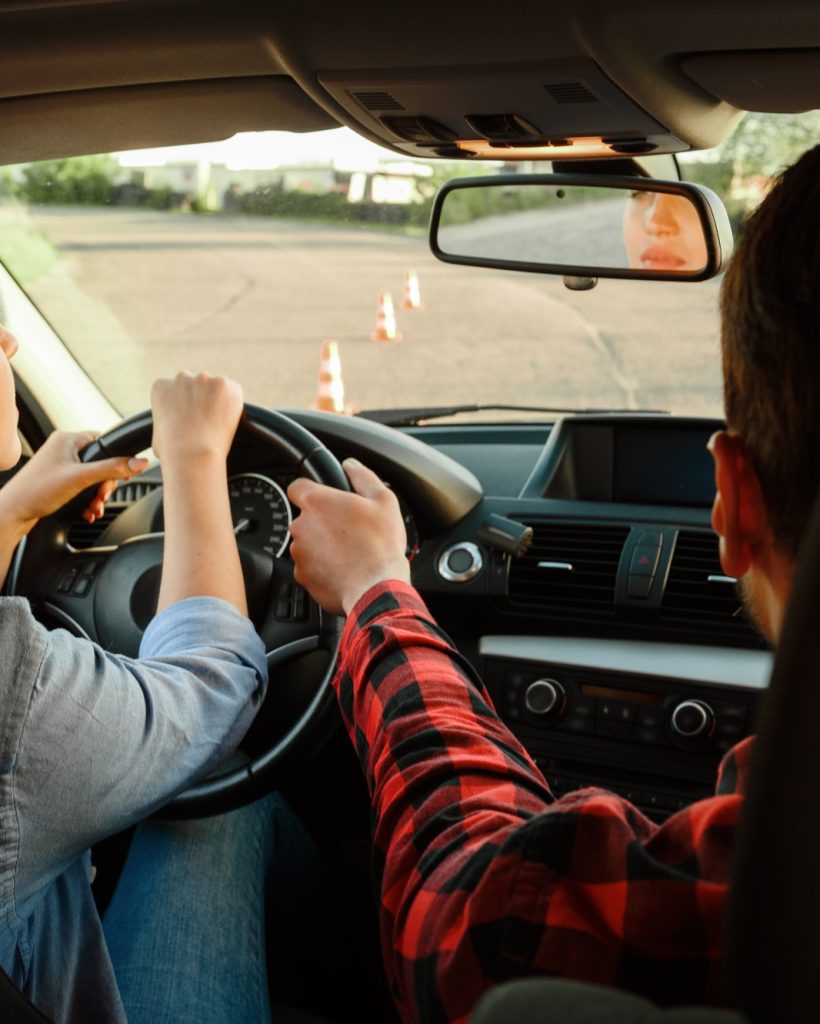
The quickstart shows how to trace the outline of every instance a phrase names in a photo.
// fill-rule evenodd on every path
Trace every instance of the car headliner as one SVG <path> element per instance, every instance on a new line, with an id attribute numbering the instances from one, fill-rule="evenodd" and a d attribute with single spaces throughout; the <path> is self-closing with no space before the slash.
<path id="1" fill-rule="evenodd" d="M 506 10 L 495 3 L 342 4 L 320 0 L 283 5 L 239 0 L 0 0 L 0 133 L 3 163 L 224 138 L 239 131 L 278 130 L 311 131 L 343 124 L 403 154 L 453 157 L 452 146 L 433 138 L 420 143 L 399 137 L 390 116 L 429 118 L 458 139 L 476 137 L 465 116 L 515 113 L 534 123 L 543 136 L 562 140 L 592 135 L 667 152 L 714 146 L 732 130 L 745 109 L 792 112 L 820 107 L 820 6 L 800 0 L 733 0 L 719 5 L 707 0 L 672 5 L 643 0 L 583 0 L 569 4 L 523 0 Z"/>

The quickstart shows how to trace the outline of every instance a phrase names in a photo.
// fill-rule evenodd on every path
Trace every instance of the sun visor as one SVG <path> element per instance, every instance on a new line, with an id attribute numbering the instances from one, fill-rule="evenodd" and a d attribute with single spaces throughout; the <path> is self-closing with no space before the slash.
<path id="1" fill-rule="evenodd" d="M 784 49 L 710 53 L 689 56 L 681 59 L 680 66 L 682 71 L 709 93 L 743 110 L 771 113 L 796 113 L 820 108 L 820 49 Z"/>
<path id="2" fill-rule="evenodd" d="M 64 92 L 12 98 L 0 100 L 0 163 L 7 164 L 95 153 L 217 141 L 241 132 L 276 130 L 303 132 L 339 127 L 337 122 L 316 104 L 287 76 L 254 76 Z"/>

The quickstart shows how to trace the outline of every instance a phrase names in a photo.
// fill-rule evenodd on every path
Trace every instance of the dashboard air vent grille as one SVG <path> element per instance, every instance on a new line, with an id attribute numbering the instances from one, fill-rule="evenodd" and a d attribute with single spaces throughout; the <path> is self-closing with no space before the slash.
<path id="1" fill-rule="evenodd" d="M 138 479 L 134 479 L 118 486 L 113 493 L 110 500 L 114 503 L 132 504 L 155 490 L 161 486 L 159 482 L 143 481 Z"/>
<path id="2" fill-rule="evenodd" d="M 511 605 L 562 619 L 605 619 L 614 616 L 615 580 L 623 546 L 629 531 L 627 527 L 562 523 L 527 520 L 534 531 L 534 541 L 525 556 L 513 559 L 510 570 L 509 593 Z"/>
<path id="3" fill-rule="evenodd" d="M 72 524 L 68 532 L 68 542 L 74 549 L 81 550 L 95 546 L 99 538 L 125 508 L 122 504 L 107 503 L 103 517 L 90 524 L 84 520 L 79 520 Z"/>
<path id="4" fill-rule="evenodd" d="M 748 641 L 763 646 L 764 642 L 743 612 L 734 583 L 727 581 L 720 564 L 717 536 L 708 531 L 686 530 L 678 533 L 661 608 L 660 621 L 667 625 L 697 628 L 702 635 L 714 642 L 732 638 L 737 641 Z"/>
<path id="5" fill-rule="evenodd" d="M 161 486 L 159 482 L 132 480 L 117 487 L 106 504 L 103 517 L 90 524 L 81 519 L 73 523 L 69 529 L 67 539 L 69 544 L 78 551 L 95 546 L 104 532 L 125 509 Z"/>

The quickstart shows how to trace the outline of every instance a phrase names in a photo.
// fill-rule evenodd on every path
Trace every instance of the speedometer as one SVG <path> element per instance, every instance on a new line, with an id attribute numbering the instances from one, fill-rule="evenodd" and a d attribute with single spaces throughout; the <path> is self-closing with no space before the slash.
<path id="1" fill-rule="evenodd" d="M 273 557 L 279 557 L 286 547 L 289 537 L 289 527 L 292 520 L 291 507 L 283 490 L 273 479 L 256 473 L 241 473 L 230 478 L 228 483 L 234 533 L 240 538 L 256 546 Z"/>

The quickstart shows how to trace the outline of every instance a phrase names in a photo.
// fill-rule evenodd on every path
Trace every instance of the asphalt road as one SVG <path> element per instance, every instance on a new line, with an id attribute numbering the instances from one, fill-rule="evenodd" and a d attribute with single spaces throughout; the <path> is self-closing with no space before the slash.
<path id="1" fill-rule="evenodd" d="M 496 259 L 617 268 L 628 267 L 623 237 L 624 196 L 576 203 L 482 217 L 468 223 L 442 227 L 439 236 L 440 246 L 445 252 L 477 256 L 492 256 Z M 441 223 L 446 224 L 446 205 Z"/>
<path id="2" fill-rule="evenodd" d="M 59 249 L 59 262 L 29 290 L 77 356 L 124 415 L 147 405 L 151 380 L 185 368 L 229 374 L 242 381 L 248 401 L 272 405 L 310 405 L 315 397 L 321 341 L 331 337 L 339 343 L 347 403 L 357 408 L 480 402 L 543 404 L 576 407 L 656 408 L 718 416 L 721 406 L 717 319 L 717 281 L 703 284 L 601 281 L 592 292 L 572 293 L 555 277 L 443 265 L 430 257 L 425 239 L 377 231 L 258 218 L 208 217 L 123 210 L 108 211 L 44 208 L 30 210 L 31 221 Z M 379 292 L 391 291 L 403 340 L 399 343 L 371 341 Z M 424 311 L 404 311 L 399 308 L 406 271 L 417 270 Z"/>

